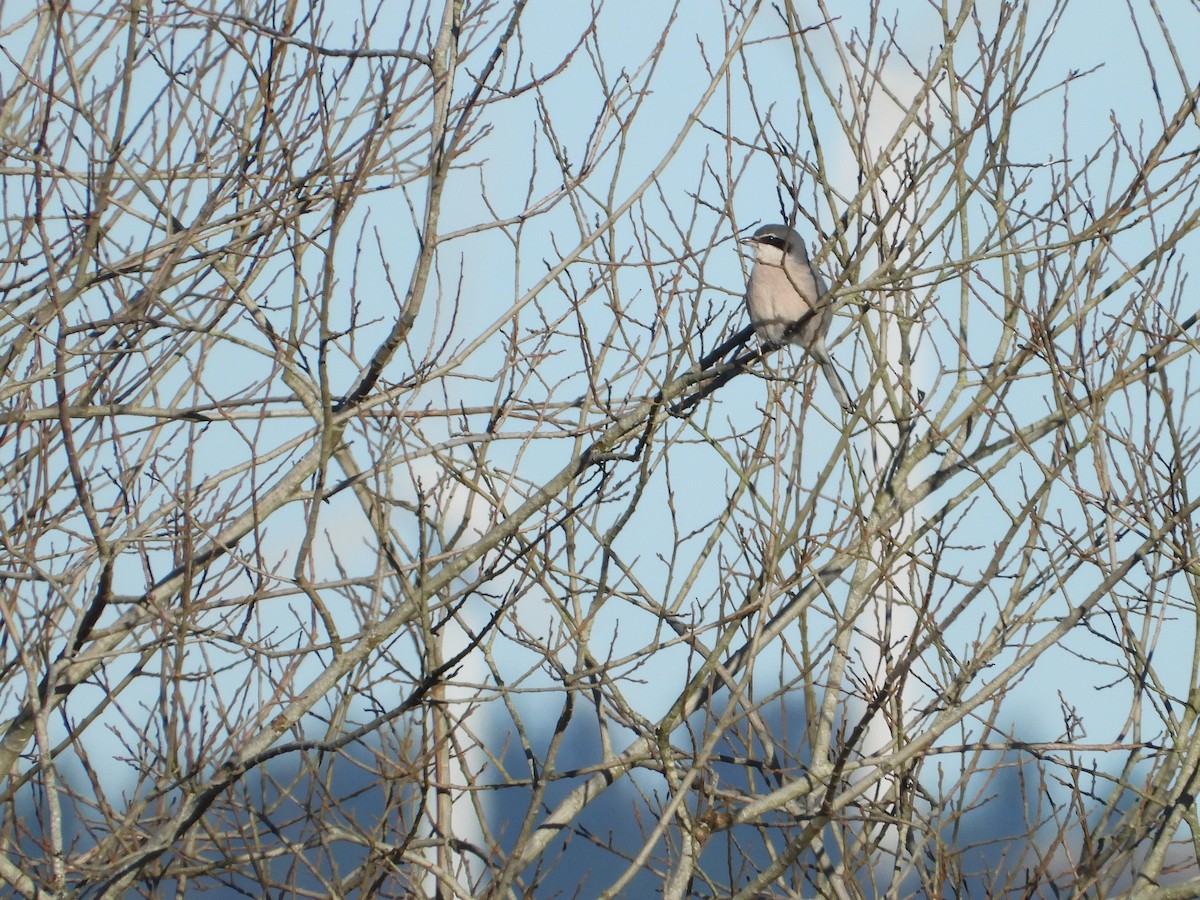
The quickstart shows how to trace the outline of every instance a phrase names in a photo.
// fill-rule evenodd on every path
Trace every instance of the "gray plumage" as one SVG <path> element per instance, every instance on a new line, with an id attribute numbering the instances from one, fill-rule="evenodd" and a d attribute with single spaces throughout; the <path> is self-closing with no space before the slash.
<path id="1" fill-rule="evenodd" d="M 771 347 L 790 342 L 801 346 L 818 362 L 839 404 L 848 412 L 855 408 L 825 346 L 825 337 L 832 321 L 832 309 L 824 280 L 812 266 L 800 235 L 793 229 L 784 225 L 766 225 L 741 242 L 753 249 L 755 260 L 747 285 L 746 300 L 751 322 L 760 339 Z"/>

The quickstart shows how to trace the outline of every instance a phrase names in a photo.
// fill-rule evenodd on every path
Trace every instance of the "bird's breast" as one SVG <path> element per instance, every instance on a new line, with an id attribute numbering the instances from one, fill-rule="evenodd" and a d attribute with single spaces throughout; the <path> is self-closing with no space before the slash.
<path id="1" fill-rule="evenodd" d="M 771 343 L 781 343 L 789 326 L 808 315 L 810 306 L 782 267 L 759 265 L 754 266 L 749 279 L 746 297 L 750 320 L 756 332 L 762 339 Z M 798 343 L 804 343 L 802 334 L 794 334 L 792 340 Z"/>

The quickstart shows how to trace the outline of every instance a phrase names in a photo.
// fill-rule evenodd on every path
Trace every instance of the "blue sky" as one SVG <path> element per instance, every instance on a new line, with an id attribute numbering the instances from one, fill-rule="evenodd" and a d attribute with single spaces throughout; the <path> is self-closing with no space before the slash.
<path id="1" fill-rule="evenodd" d="M 1004 332 L 996 312 L 1002 268 L 987 259 L 940 282 L 943 264 L 988 233 L 988 204 L 977 197 L 964 220 L 972 238 L 916 248 L 921 229 L 905 235 L 899 261 L 921 271 L 908 290 L 890 290 L 876 280 L 877 253 L 854 255 L 888 209 L 866 203 L 850 217 L 846 237 L 836 238 L 843 201 L 859 191 L 860 159 L 833 112 L 855 106 L 839 73 L 871 27 L 895 27 L 906 56 L 919 68 L 940 51 L 941 19 L 931 5 L 900 3 L 872 24 L 865 3 L 841 3 L 831 29 L 823 28 L 815 3 L 801 6 L 816 64 L 803 67 L 813 105 L 811 122 L 801 112 L 795 58 L 774 10 L 765 4 L 739 58 L 651 189 L 549 287 L 530 293 L 658 165 L 681 132 L 739 19 L 726 3 L 607 2 L 596 24 L 594 43 L 575 44 L 593 15 L 589 5 L 533 0 L 524 17 L 507 80 L 515 85 L 567 65 L 542 91 L 484 109 L 487 133 L 465 156 L 444 197 L 441 232 L 464 232 L 443 244 L 417 328 L 385 378 L 398 383 L 425 355 L 450 369 L 398 411 L 415 418 L 424 405 L 489 406 L 501 391 L 491 379 L 503 369 L 508 336 L 547 330 L 544 359 L 522 361 L 521 399 L 569 404 L 594 382 L 616 410 L 637 400 L 747 322 L 741 300 L 747 266 L 734 239 L 739 232 L 780 218 L 780 174 L 795 186 L 803 212 L 796 225 L 815 250 L 829 239 L 817 263 L 846 298 L 833 330 L 837 365 L 861 387 L 871 376 L 865 335 L 899 309 L 924 325 L 912 376 L 933 409 L 946 402 L 952 385 L 939 364 L 954 361 L 961 305 L 965 303 L 971 354 L 984 359 Z M 665 453 L 629 524 L 613 544 L 651 598 L 672 599 L 705 534 L 744 477 L 755 485 L 726 536 L 725 554 L 706 559 L 691 590 L 698 620 L 711 622 L 727 609 L 713 598 L 747 592 L 758 573 L 746 569 L 754 548 L 771 537 L 767 519 L 790 525 L 818 484 L 812 529 L 829 535 L 811 563 L 852 537 L 852 504 L 873 495 L 875 456 L 894 430 L 856 430 L 843 457 L 841 421 L 821 380 L 807 405 L 812 369 L 801 350 L 787 349 L 722 390 L 691 418 L 664 424 L 654 453 Z M 1124 3 L 1075 4 L 1030 52 L 1046 51 L 1011 127 L 1012 178 L 1043 183 L 1114 143 L 1114 123 L 1135 151 L 1149 145 L 1197 73 L 1180 76 L 1162 41 L 1147 33 L 1148 59 L 1136 44 Z M 360 334 L 334 343 L 333 390 L 347 390 L 377 338 L 390 328 L 412 263 L 423 184 L 403 167 L 379 176 L 355 209 L 336 257 L 338 288 L 360 304 L 337 309 L 333 328 L 358 323 Z M 1101 689 L 1106 643 L 1081 629 L 1048 654 L 1013 691 L 997 726 L 1032 741 L 1061 735 L 1064 702 L 1082 713 L 1089 740 L 1112 740 L 1129 706 L 1127 685 Z M 594 609 L 590 646 L 629 656 L 627 698 L 650 720 L 664 714 L 690 675 L 696 658 L 684 645 L 647 652 L 662 617 L 616 593 Z M 346 433 L 359 459 L 391 467 L 395 534 L 412 542 L 411 500 L 425 489 L 451 531 L 468 501 L 429 452 L 415 462 L 401 456 L 415 447 L 380 425 Z M 1053 451 L 1048 440 L 1000 474 L 963 515 L 942 569 L 977 573 L 1007 524 L 1006 514 Z M 498 479 L 534 485 L 565 464 L 584 437 L 557 421 L 526 447 L 527 422 L 511 422 L 483 452 Z M 353 571 L 370 571 L 375 551 L 360 510 L 347 490 L 325 506 L 313 571 L 332 571 L 334 553 Z M 608 149 L 587 186 L 521 226 L 470 233 L 478 224 L 519 214 L 532 199 L 555 195 L 563 183 L 556 148 L 577 175 L 597 137 Z M 226 344 L 203 360 L 207 388 L 230 395 L 270 364 L 269 354 Z M 215 426 L 194 436 L 198 473 L 220 471 L 253 451 L 251 442 Z M 554 597 L 541 585 L 525 586 L 520 622 L 544 638 L 562 626 L 562 612 L 551 601 L 588 608 L 589 596 Z M 268 523 L 261 546 L 269 565 L 290 572 L 304 521 L 298 505 Z M 315 284 L 323 259 L 314 250 L 277 260 L 279 281 L 264 278 L 262 300 L 286 311 L 291 274 Z M 1009 591 L 1001 580 L 944 635 L 948 646 L 963 655 Z M 498 664 L 529 690 L 560 684 L 558 671 L 529 672 L 538 654 L 507 641 Z M 1025 422 L 1047 408 L 1047 380 L 1031 379 L 1014 390 L 997 416 Z M 762 654 L 757 676 L 764 690 L 795 675 L 799 664 L 782 642 Z M 1085 505 L 1064 486 L 1046 514 L 1051 524 L 1081 535 Z M 876 100 L 861 139 L 882 148 L 899 120 L 898 107 Z M 480 416 L 424 420 L 420 436 L 433 443 L 481 428 Z M 819 647 L 847 590 L 845 578 L 813 607 L 814 646 Z M 899 52 L 891 54 L 882 79 L 904 101 L 917 87 Z M 578 535 L 577 551 L 595 574 L 607 512 Z M 1173 40 L 1179 49 L 1200 46 L 1195 16 L 1171 6 Z M 1164 617 L 1158 652 L 1188 658 L 1191 636 Z M 529 718 L 549 727 L 560 708 L 535 692 L 516 701 Z M 1133 261 L 1153 249 L 1153 231 L 1117 235 L 1123 260 Z M 980 50 L 969 37 L 955 47 L 956 69 L 974 86 Z M 1102 575 L 1084 570 L 1055 588 L 1067 599 L 1084 596 Z M 1112 189 L 1099 165 L 1077 191 L 1100 200 Z M 951 129 L 934 104 L 928 114 L 930 146 L 947 140 Z M 119 573 L 124 591 L 137 592 L 146 574 L 134 558 Z M 1133 283 L 1096 314 L 1098 329 L 1141 287 Z M 280 442 L 300 429 L 303 418 L 266 424 L 263 433 Z M 765 434 L 762 465 L 743 469 L 738 456 Z M 483 59 L 476 55 L 466 65 L 456 93 L 465 96 Z M 139 69 L 137 90 L 153 97 L 164 79 Z M 1033 267 L 1014 283 L 1035 297 L 1043 273 Z M 1001 6 L 980 2 L 977 15 L 985 36 Z M 1124 417 L 1134 423 L 1159 412 L 1133 400 Z M 1194 236 L 1180 246 L 1184 273 L 1193 272 Z M 1118 151 L 1113 183 L 1127 181 L 1131 167 Z M 756 115 L 769 118 L 778 142 L 768 145 Z M 344 94 L 375 89 L 367 80 L 348 79 Z M 445 451 L 460 463 L 484 443 Z M 892 190 L 906 177 L 897 167 L 881 179 Z M 1065 607 L 1057 601 L 1044 610 L 1046 627 Z M 975 162 L 990 150 L 980 139 L 968 151 Z M 515 491 L 492 513 L 501 517 L 516 504 Z M 579 419 L 580 433 L 600 420 L 595 411 Z M 913 213 L 949 206 L 924 198 Z M 315 657 L 296 677 L 311 677 L 321 666 Z M 659 52 L 653 51 L 668 20 L 673 30 Z M 822 97 L 818 76 L 827 78 L 834 102 Z M 487 588 L 501 594 L 510 584 L 501 577 Z M 914 518 L 937 511 L 936 496 Z M 1081 463 L 1080 485 L 1096 483 Z M 186 210 L 204 198 L 197 184 Z M 406 5 L 388 7 L 398 24 Z M 856 261 L 844 279 L 841 258 Z M 1021 651 L 1017 635 L 1005 660 Z M 834 477 L 819 481 L 834 458 Z M 372 35 L 382 45 L 387 22 Z M 627 130 L 617 123 L 637 110 Z"/>

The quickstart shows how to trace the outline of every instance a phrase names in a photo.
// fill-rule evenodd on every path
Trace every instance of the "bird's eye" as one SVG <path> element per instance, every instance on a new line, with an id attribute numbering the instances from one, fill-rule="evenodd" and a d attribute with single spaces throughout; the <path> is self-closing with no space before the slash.
<path id="1" fill-rule="evenodd" d="M 780 249 L 784 249 L 786 245 L 784 240 L 777 236 L 771 235 L 760 238 L 760 242 Z"/>

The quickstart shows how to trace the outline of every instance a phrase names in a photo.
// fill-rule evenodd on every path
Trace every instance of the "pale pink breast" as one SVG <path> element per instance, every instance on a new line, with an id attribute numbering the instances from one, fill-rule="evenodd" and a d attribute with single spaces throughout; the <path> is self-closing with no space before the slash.
<path id="1" fill-rule="evenodd" d="M 808 312 L 809 306 L 799 294 L 781 267 L 757 264 L 750 275 L 747 293 L 747 305 L 751 322 L 760 337 L 772 343 L 780 343 L 789 325 L 802 317 Z M 795 335 L 794 340 L 803 336 Z"/>

